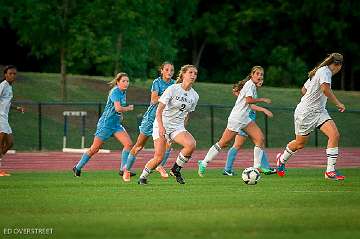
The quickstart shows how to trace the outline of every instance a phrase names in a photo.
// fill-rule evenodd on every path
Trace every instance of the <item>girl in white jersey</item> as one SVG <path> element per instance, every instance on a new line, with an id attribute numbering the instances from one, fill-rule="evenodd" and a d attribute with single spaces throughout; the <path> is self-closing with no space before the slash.
<path id="1" fill-rule="evenodd" d="M 199 97 L 195 90 L 192 87 L 197 77 L 197 68 L 192 65 L 184 65 L 179 72 L 177 79 L 176 84 L 169 86 L 158 100 L 159 104 L 156 113 L 156 117 L 153 128 L 153 136 L 155 152 L 153 159 L 149 160 L 146 164 L 139 179 L 138 183 L 143 185 L 147 184 L 147 179 L 152 170 L 154 170 L 161 162 L 166 149 L 166 141 L 172 141 L 183 146 L 170 172 L 170 175 L 175 176 L 177 183 L 184 184 L 185 182 L 181 174 L 181 169 L 190 159 L 192 154 L 196 147 L 196 142 L 192 135 L 185 129 L 185 123 L 188 121 L 189 113 L 194 111 L 198 101 Z"/>
<path id="2" fill-rule="evenodd" d="M 226 147 L 231 140 L 243 129 L 250 137 L 255 145 L 254 150 L 254 168 L 260 168 L 261 164 L 261 160 L 264 153 L 263 149 L 264 147 L 264 137 L 262 132 L 255 122 L 250 118 L 249 114 L 251 110 L 251 105 L 260 102 L 264 102 L 270 104 L 271 100 L 267 98 L 256 98 L 256 84 L 263 80 L 264 69 L 260 66 L 254 66 L 251 71 L 246 82 L 240 92 L 236 102 L 228 118 L 228 122 L 227 127 L 224 131 L 220 140 L 210 148 L 203 161 L 198 161 L 198 172 L 199 176 L 203 177 L 206 171 L 207 164 L 215 158 L 222 148 Z"/>
<path id="3" fill-rule="evenodd" d="M 13 108 L 20 112 L 24 112 L 24 107 L 14 107 L 16 106 L 11 107 L 11 101 L 13 96 L 12 89 L 12 84 L 15 83 L 17 70 L 15 66 L 10 65 L 4 68 L 4 78 L 0 85 L 0 162 L 2 158 L 13 145 L 13 137 L 11 128 L 8 121 L 8 115 L 10 108 Z M 10 176 L 10 174 L 0 170 L 0 176 Z"/>
<path id="4" fill-rule="evenodd" d="M 325 174 L 325 179 L 339 180 L 343 180 L 346 178 L 335 169 L 335 166 L 338 155 L 338 151 L 339 133 L 335 124 L 329 115 L 326 109 L 326 104 L 328 97 L 336 106 L 340 112 L 345 112 L 345 106 L 337 98 L 331 90 L 331 77 L 341 70 L 343 60 L 343 56 L 338 53 L 332 53 L 321 63 L 308 73 L 309 78 L 301 89 L 302 96 L 300 103 L 297 106 L 294 114 L 295 134 L 296 136 L 294 140 L 288 143 L 284 152 L 277 155 L 277 171 L 279 176 L 285 176 L 285 165 L 289 158 L 298 150 L 303 148 L 308 140 L 310 134 L 315 128 L 319 128 L 328 138 L 328 142 L 326 151 L 327 155 L 327 168 Z"/>

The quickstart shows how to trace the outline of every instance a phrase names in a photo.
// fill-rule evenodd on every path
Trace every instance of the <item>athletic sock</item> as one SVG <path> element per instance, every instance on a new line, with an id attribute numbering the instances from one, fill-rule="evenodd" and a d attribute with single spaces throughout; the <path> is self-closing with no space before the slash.
<path id="1" fill-rule="evenodd" d="M 288 148 L 288 146 L 287 146 L 280 158 L 280 162 L 285 164 L 293 154 L 295 154 L 296 151 L 293 152 L 293 151 Z"/>
<path id="2" fill-rule="evenodd" d="M 233 167 L 233 163 L 235 159 L 238 152 L 238 149 L 234 148 L 236 147 L 231 147 L 228 152 L 227 157 L 227 158 L 224 170 L 228 172 L 232 172 Z"/>
<path id="3" fill-rule="evenodd" d="M 180 152 L 176 160 L 176 164 L 181 167 L 183 167 L 185 164 L 186 163 L 190 160 L 191 156 L 185 156 Z"/>
<path id="4" fill-rule="evenodd" d="M 140 178 L 145 179 L 146 179 L 151 172 L 152 170 L 146 167 L 144 167 L 144 168 L 141 175 L 140 174 Z"/>
<path id="5" fill-rule="evenodd" d="M 261 160 L 261 166 L 265 168 L 270 168 L 270 164 L 269 164 L 267 155 L 265 151 L 263 152 L 263 156 Z"/>
<path id="6" fill-rule="evenodd" d="M 163 158 L 161 164 L 161 166 L 165 166 L 166 163 L 170 155 L 171 149 L 172 148 L 170 148 L 166 150 Z"/>
<path id="7" fill-rule="evenodd" d="M 129 152 L 126 165 L 126 169 L 130 171 L 133 165 L 136 160 L 136 156 L 130 153 Z"/>
<path id="8" fill-rule="evenodd" d="M 82 169 L 85 164 L 89 161 L 90 157 L 87 153 L 84 153 L 82 156 L 81 160 L 80 160 L 76 166 L 77 169 L 80 170 Z"/>
<path id="9" fill-rule="evenodd" d="M 220 152 L 221 148 L 217 142 L 216 144 L 215 144 L 210 148 L 203 161 L 202 160 L 202 165 L 206 167 L 208 164 L 210 162 L 216 157 L 219 152 Z"/>
<path id="10" fill-rule="evenodd" d="M 335 148 L 328 148 L 326 149 L 327 157 L 327 167 L 326 172 L 328 172 L 335 171 L 336 159 L 337 161 L 338 153 L 338 147 L 333 147 Z"/>
<path id="11" fill-rule="evenodd" d="M 262 167 L 261 166 L 261 162 L 263 155 L 264 151 L 259 146 L 255 146 L 254 149 L 254 162 L 253 167 L 258 168 Z"/>
<path id="12" fill-rule="evenodd" d="M 123 149 L 121 156 L 121 161 L 120 170 L 123 170 L 124 166 L 127 164 L 127 160 L 130 152 L 131 151 Z"/>

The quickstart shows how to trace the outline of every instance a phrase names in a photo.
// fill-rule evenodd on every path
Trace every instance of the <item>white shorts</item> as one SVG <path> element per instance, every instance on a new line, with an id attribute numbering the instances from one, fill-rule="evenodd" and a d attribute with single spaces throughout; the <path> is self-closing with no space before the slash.
<path id="1" fill-rule="evenodd" d="M 228 129 L 235 132 L 240 133 L 242 129 L 244 129 L 252 120 L 249 118 L 247 118 L 245 122 L 243 122 L 232 120 L 228 120 L 227 126 L 227 130 Z"/>
<path id="2" fill-rule="evenodd" d="M 9 121 L 4 121 L 0 120 L 0 133 L 12 134 L 12 130 L 8 122 Z"/>
<path id="3" fill-rule="evenodd" d="M 173 140 L 179 133 L 187 131 L 183 126 L 179 126 L 181 127 L 171 130 L 167 130 L 166 128 L 165 138 L 170 144 Z M 154 124 L 152 136 L 154 141 L 155 140 L 159 138 L 160 138 L 159 132 L 159 128 L 158 128 L 157 124 Z"/>
<path id="4" fill-rule="evenodd" d="M 327 121 L 332 119 L 331 118 L 326 109 L 320 112 L 298 112 L 298 110 L 295 110 L 294 118 L 295 132 L 296 135 L 300 135 L 304 136 L 307 135 L 312 132 L 315 128 L 320 126 Z"/>

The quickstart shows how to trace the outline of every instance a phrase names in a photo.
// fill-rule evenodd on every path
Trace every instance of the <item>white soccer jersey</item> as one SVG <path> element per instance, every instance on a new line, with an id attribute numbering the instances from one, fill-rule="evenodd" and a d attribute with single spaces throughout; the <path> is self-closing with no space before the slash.
<path id="1" fill-rule="evenodd" d="M 315 74 L 311 79 L 309 78 L 304 85 L 306 89 L 306 94 L 301 98 L 301 102 L 297 106 L 298 112 L 313 111 L 320 112 L 324 111 L 327 103 L 327 98 L 324 94 L 321 89 L 321 83 L 327 83 L 331 85 L 331 81 L 332 73 L 328 66 L 323 66 L 317 70 Z"/>
<path id="2" fill-rule="evenodd" d="M 8 122 L 8 115 L 11 103 L 12 97 L 13 97 L 12 86 L 8 83 L 9 82 L 5 80 L 0 83 L 0 132 L 9 133 L 7 134 L 12 133 L 10 126 Z"/>
<path id="3" fill-rule="evenodd" d="M 168 87 L 163 94 L 159 99 L 159 103 L 160 102 L 166 105 L 163 112 L 162 117 L 163 125 L 166 130 L 167 134 L 182 127 L 184 127 L 184 123 L 185 119 L 189 112 L 191 112 L 195 110 L 199 97 L 196 91 L 192 88 L 187 91 L 182 88 L 180 84 L 175 84 Z M 157 127 L 157 120 L 154 121 Z"/>
<path id="4" fill-rule="evenodd" d="M 12 97 L 13 97 L 12 86 L 8 83 L 9 82 L 5 80 L 0 83 L 0 116 L 1 120 L 8 120 L 8 115 L 11 103 Z"/>
<path id="5" fill-rule="evenodd" d="M 257 98 L 257 91 L 255 83 L 251 80 L 248 80 L 243 87 L 240 92 L 237 98 L 235 105 L 232 110 L 228 118 L 228 122 L 239 122 L 243 124 L 248 124 L 251 119 L 249 118 L 249 114 L 251 110 L 250 105 L 246 103 L 246 97 L 247 97 Z"/>

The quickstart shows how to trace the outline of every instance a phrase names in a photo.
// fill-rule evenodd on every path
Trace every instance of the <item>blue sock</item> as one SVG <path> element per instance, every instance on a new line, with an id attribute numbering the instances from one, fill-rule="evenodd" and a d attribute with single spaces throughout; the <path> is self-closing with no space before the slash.
<path id="1" fill-rule="evenodd" d="M 130 153 L 129 154 L 127 159 L 126 168 L 126 169 L 130 171 L 133 165 L 136 160 L 136 156 Z"/>
<path id="2" fill-rule="evenodd" d="M 170 148 L 168 149 L 167 149 L 164 155 L 163 159 L 161 163 L 161 166 L 164 166 L 166 163 L 169 157 L 171 150 L 171 148 Z"/>
<path id="3" fill-rule="evenodd" d="M 263 151 L 263 155 L 261 161 L 261 167 L 268 168 L 270 168 L 270 165 L 268 161 L 267 155 L 265 151 Z"/>
<path id="4" fill-rule="evenodd" d="M 123 168 L 127 163 L 127 161 L 129 154 L 130 151 L 128 150 L 123 149 L 121 156 L 121 163 L 120 170 L 123 170 Z"/>
<path id="5" fill-rule="evenodd" d="M 76 166 L 77 169 L 80 170 L 81 170 L 84 165 L 89 161 L 90 157 L 87 153 L 84 153 L 81 158 L 81 159 Z"/>
<path id="6" fill-rule="evenodd" d="M 228 172 L 232 172 L 233 163 L 236 157 L 236 155 L 238 151 L 236 148 L 232 147 L 231 147 L 228 152 L 227 157 L 226 164 L 224 170 Z"/>

